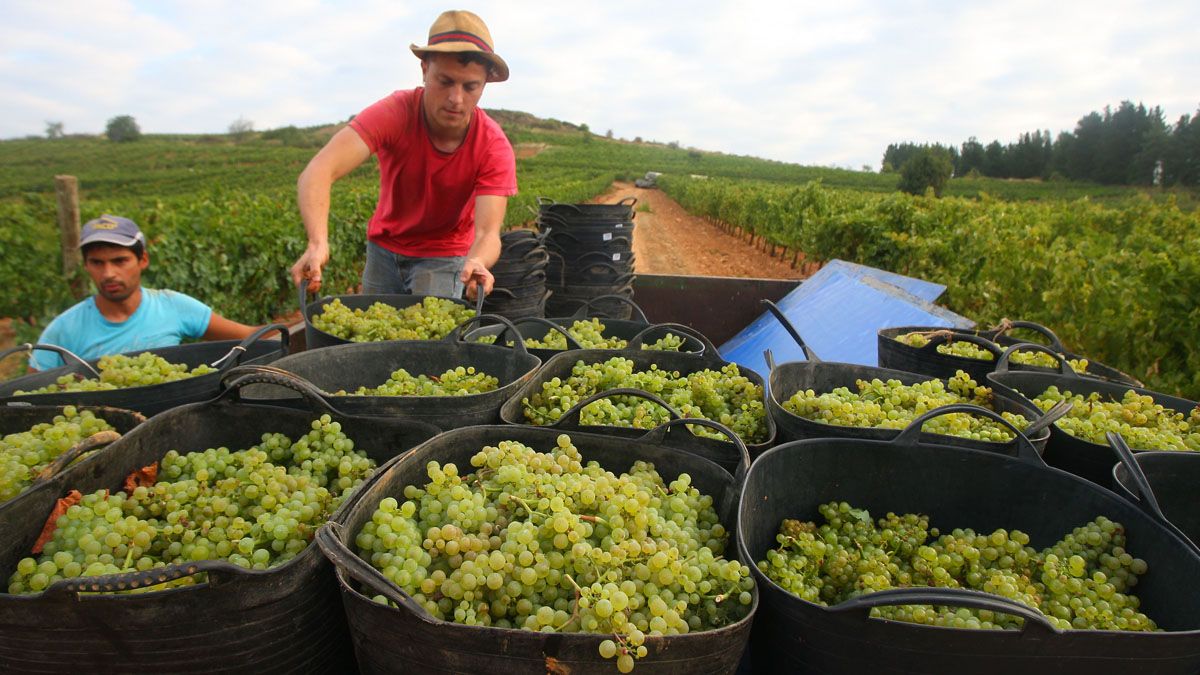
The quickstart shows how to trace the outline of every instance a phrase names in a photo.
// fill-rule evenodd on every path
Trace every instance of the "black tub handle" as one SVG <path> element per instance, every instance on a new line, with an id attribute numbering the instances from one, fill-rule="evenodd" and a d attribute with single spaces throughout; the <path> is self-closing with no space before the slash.
<path id="1" fill-rule="evenodd" d="M 1038 418 L 1031 423 L 1023 432 L 1026 437 L 1031 439 L 1037 435 L 1042 429 L 1047 428 L 1066 415 L 1072 410 L 1074 403 L 1065 400 L 1061 400 L 1047 410 Z"/>
<path id="2" fill-rule="evenodd" d="M 1009 372 L 1011 355 L 1018 351 L 1034 351 L 1041 352 L 1051 355 L 1058 363 L 1060 374 L 1066 377 L 1078 379 L 1082 379 L 1067 362 L 1061 354 L 1043 345 L 1035 343 L 1020 343 L 1006 348 L 997 361 L 994 372 L 999 373 Z"/>
<path id="3" fill-rule="evenodd" d="M 233 402 L 241 402 L 240 391 L 243 387 L 253 384 L 267 384 L 284 387 L 300 394 L 307 402 L 314 413 L 346 416 L 325 398 L 326 394 L 307 380 L 287 371 L 271 366 L 252 364 L 238 366 L 224 373 L 220 381 L 221 392 L 210 403 L 216 403 L 233 399 Z"/>
<path id="4" fill-rule="evenodd" d="M 798 331 L 778 306 L 772 301 L 768 299 L 762 299 L 761 301 L 783 326 L 797 344 L 801 347 L 807 360 L 811 362 L 820 362 L 820 358 L 813 351 L 802 338 Z"/>
<path id="5" fill-rule="evenodd" d="M 650 323 L 644 312 L 638 304 L 629 298 L 623 295 L 613 294 L 608 294 L 595 297 L 585 303 L 571 318 L 576 319 L 588 318 L 590 310 L 594 309 L 594 303 L 603 300 L 616 300 L 629 306 L 636 315 L 636 321 L 645 324 Z M 630 289 L 627 285 L 623 290 Z"/>
<path id="6" fill-rule="evenodd" d="M 638 199 L 634 196 L 627 196 L 616 203 L 616 205 L 627 206 L 631 208 L 637 203 Z M 628 202 L 628 204 L 625 203 Z"/>
<path id="7" fill-rule="evenodd" d="M 652 393 L 637 388 L 615 388 L 596 393 L 579 402 L 562 414 L 559 419 L 548 427 L 569 430 L 578 430 L 582 428 L 580 420 L 582 409 L 593 402 L 619 395 L 627 395 L 639 397 L 656 404 L 667 410 L 671 420 L 680 420 L 685 419 L 681 413 L 663 399 Z M 592 426 L 611 426 L 609 425 L 588 425 Z"/>
<path id="8" fill-rule="evenodd" d="M 248 347 L 265 335 L 271 332 L 278 331 L 281 336 L 280 340 L 282 356 L 286 356 L 289 352 L 287 347 L 290 335 L 288 329 L 284 324 L 272 323 L 258 329 L 242 340 L 239 344 L 232 347 L 230 351 L 212 363 L 211 366 L 220 370 L 226 370 L 240 363 L 243 354 L 247 351 Z"/>
<path id="9" fill-rule="evenodd" d="M 996 337 L 1007 334 L 1010 331 L 1016 329 L 1026 329 L 1031 330 L 1045 337 L 1050 342 L 1049 347 L 1060 353 L 1065 353 L 1067 350 L 1058 337 L 1051 329 L 1039 323 L 1027 321 L 1011 321 L 1004 318 L 1000 324 L 992 329 Z"/>
<path id="10" fill-rule="evenodd" d="M 81 577 L 59 580 L 43 591 L 46 596 L 97 592 L 114 592 L 154 586 L 203 573 L 208 573 L 208 585 L 215 587 L 232 581 L 248 572 L 242 568 L 225 561 L 217 560 L 203 560 L 165 566 L 144 571 L 131 572 L 92 577 Z"/>
<path id="11" fill-rule="evenodd" d="M 898 445 L 915 445 L 919 443 L 919 437 L 926 422 L 940 416 L 953 413 L 967 413 L 986 417 L 1001 424 L 1006 427 L 1014 434 L 1017 450 L 1017 457 L 1040 466 L 1046 466 L 1044 461 L 1027 437 L 1012 424 L 996 412 L 982 407 L 969 404 L 958 403 L 939 407 L 925 413 L 915 419 L 896 436 L 891 442 Z"/>
<path id="12" fill-rule="evenodd" d="M 11 348 L 0 353 L 0 361 L 11 354 L 24 352 L 31 353 L 35 350 L 53 351 L 63 356 L 64 364 L 71 360 L 87 369 L 94 377 L 99 378 L 100 374 L 97 370 L 86 361 L 72 352 L 60 346 L 48 344 L 43 344 L 25 343 Z"/>
<path id="13" fill-rule="evenodd" d="M 104 430 L 96 433 L 78 442 L 61 454 L 52 462 L 47 465 L 38 473 L 33 481 L 33 485 L 38 485 L 49 480 L 66 468 L 85 453 L 110 444 L 120 439 L 122 434 L 113 430 Z"/>
<path id="14" fill-rule="evenodd" d="M 505 296 L 509 298 L 515 298 L 516 296 L 513 292 L 505 288 L 501 287 L 494 287 L 491 295 L 498 294 Z"/>
<path id="15" fill-rule="evenodd" d="M 682 427 L 689 433 L 693 433 L 685 428 L 690 425 L 696 425 L 708 427 L 720 432 L 732 442 L 738 454 L 738 467 L 734 475 L 735 479 L 735 485 L 740 486 L 743 481 L 752 461 L 746 444 L 739 436 L 723 424 L 706 418 L 681 418 L 669 420 L 637 439 L 642 442 L 660 445 L 669 445 L 668 440 L 675 429 Z M 687 448 L 678 448 L 685 451 Z"/>
<path id="16" fill-rule="evenodd" d="M 507 318 L 500 315 L 478 313 L 473 317 L 467 319 L 454 328 L 443 340 L 449 342 L 456 342 L 465 341 L 468 326 L 478 323 L 482 326 L 484 320 L 494 321 L 506 325 L 506 329 L 497 336 L 496 346 L 506 347 L 501 341 L 503 336 L 511 330 L 516 337 L 513 349 L 521 354 L 529 354 L 515 325 Z"/>
<path id="17" fill-rule="evenodd" d="M 539 206 L 557 205 L 559 203 L 551 198 L 543 196 L 538 196 L 534 198 Z"/>
<path id="18" fill-rule="evenodd" d="M 681 333 L 699 342 L 701 346 L 700 352 L 691 352 L 702 354 L 716 353 L 717 349 L 705 335 L 687 325 L 676 323 L 664 323 L 660 324 L 652 324 L 641 330 L 628 341 L 626 349 L 642 349 L 647 335 L 659 331 Z"/>
<path id="19" fill-rule="evenodd" d="M 912 587 L 890 589 L 868 593 L 829 607 L 832 612 L 856 612 L 883 606 L 908 605 L 943 605 L 987 610 L 1019 617 L 1025 619 L 1025 630 L 1031 629 L 1053 633 L 1061 632 L 1037 609 L 1004 597 L 983 592 L 959 588 L 927 588 Z"/>
<path id="20" fill-rule="evenodd" d="M 315 541 L 323 553 L 335 567 L 419 617 L 429 617 L 428 612 L 397 586 L 355 554 L 342 540 L 344 525 L 330 520 L 318 529 L 315 536 Z"/>
<path id="21" fill-rule="evenodd" d="M 537 258 L 539 263 L 548 262 L 549 254 L 540 244 L 536 244 L 520 258 L 521 262 L 527 264 L 531 262 L 531 258 Z"/>
<path id="22" fill-rule="evenodd" d="M 936 352 L 937 346 L 955 341 L 966 341 L 981 347 L 993 355 L 993 359 L 998 361 L 1002 354 L 1001 348 L 992 341 L 972 333 L 959 332 L 949 329 L 937 329 L 929 337 L 929 342 L 924 346 L 918 349 L 923 352 Z M 964 358 L 971 360 L 967 357 L 959 357 L 954 358 Z"/>
<path id="23" fill-rule="evenodd" d="M 1115 432 L 1109 431 L 1106 436 L 1110 446 L 1117 456 L 1120 464 L 1124 466 L 1133 486 L 1128 486 L 1137 498 L 1134 503 L 1149 515 L 1186 542 L 1194 553 L 1200 556 L 1200 547 L 1168 519 L 1159 504 L 1147 477 L 1137 461 L 1133 451 L 1121 435 Z"/>
<path id="24" fill-rule="evenodd" d="M 777 366 L 773 356 L 772 350 L 768 348 L 763 351 L 764 360 L 768 368 L 768 373 L 772 375 Z"/>

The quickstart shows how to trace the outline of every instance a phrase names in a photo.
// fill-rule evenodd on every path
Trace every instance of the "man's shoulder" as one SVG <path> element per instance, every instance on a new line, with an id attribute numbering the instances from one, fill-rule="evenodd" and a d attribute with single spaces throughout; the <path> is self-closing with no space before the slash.
<path id="1" fill-rule="evenodd" d="M 90 311 L 95 310 L 95 302 L 93 296 L 89 296 L 73 305 L 60 313 L 48 324 L 48 328 L 57 324 L 62 324 L 71 321 L 75 321 L 84 316 Z"/>
<path id="2" fill-rule="evenodd" d="M 197 304 L 207 306 L 199 300 L 185 293 L 169 289 L 152 289 L 143 287 L 143 301 L 157 306 L 175 309 L 181 306 L 193 306 Z"/>

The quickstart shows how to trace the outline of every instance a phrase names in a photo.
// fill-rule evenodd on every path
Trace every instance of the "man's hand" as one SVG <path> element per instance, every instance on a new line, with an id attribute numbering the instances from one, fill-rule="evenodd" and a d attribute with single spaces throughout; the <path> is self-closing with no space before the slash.
<path id="1" fill-rule="evenodd" d="M 291 273 L 293 285 L 298 285 L 301 279 L 307 278 L 309 280 L 308 287 L 309 292 L 316 292 L 320 289 L 322 278 L 322 269 L 329 259 L 328 246 L 318 246 L 310 244 L 304 253 L 291 268 Z"/>
<path id="2" fill-rule="evenodd" d="M 473 301 L 476 299 L 479 287 L 482 287 L 484 296 L 491 293 L 494 283 L 494 277 L 482 261 L 475 258 L 468 258 L 464 264 L 460 277 L 465 287 L 465 294 L 468 299 Z"/>

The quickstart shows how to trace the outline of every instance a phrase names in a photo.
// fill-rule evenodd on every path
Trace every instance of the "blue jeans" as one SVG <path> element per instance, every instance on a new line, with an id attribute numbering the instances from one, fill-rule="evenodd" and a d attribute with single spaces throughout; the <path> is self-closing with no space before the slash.
<path id="1" fill-rule="evenodd" d="M 366 260 L 362 278 L 364 294 L 409 294 L 461 298 L 464 287 L 460 277 L 466 256 L 436 257 L 411 257 L 392 252 L 368 240 Z"/>

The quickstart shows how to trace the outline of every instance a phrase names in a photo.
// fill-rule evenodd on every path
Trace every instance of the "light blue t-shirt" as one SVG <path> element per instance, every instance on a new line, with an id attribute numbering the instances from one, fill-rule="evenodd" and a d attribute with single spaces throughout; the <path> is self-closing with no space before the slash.
<path id="1" fill-rule="evenodd" d="M 142 301 L 135 312 L 125 321 L 118 323 L 109 321 L 101 314 L 94 301 L 94 296 L 81 301 L 52 320 L 40 337 L 39 342 L 63 347 L 86 360 L 94 359 L 104 355 L 143 350 L 180 344 L 184 339 L 201 337 L 207 330 L 213 311 L 205 304 L 185 294 L 173 291 L 142 288 Z M 64 365 L 59 353 L 36 349 L 31 357 L 31 366 L 39 370 L 47 370 Z"/>

